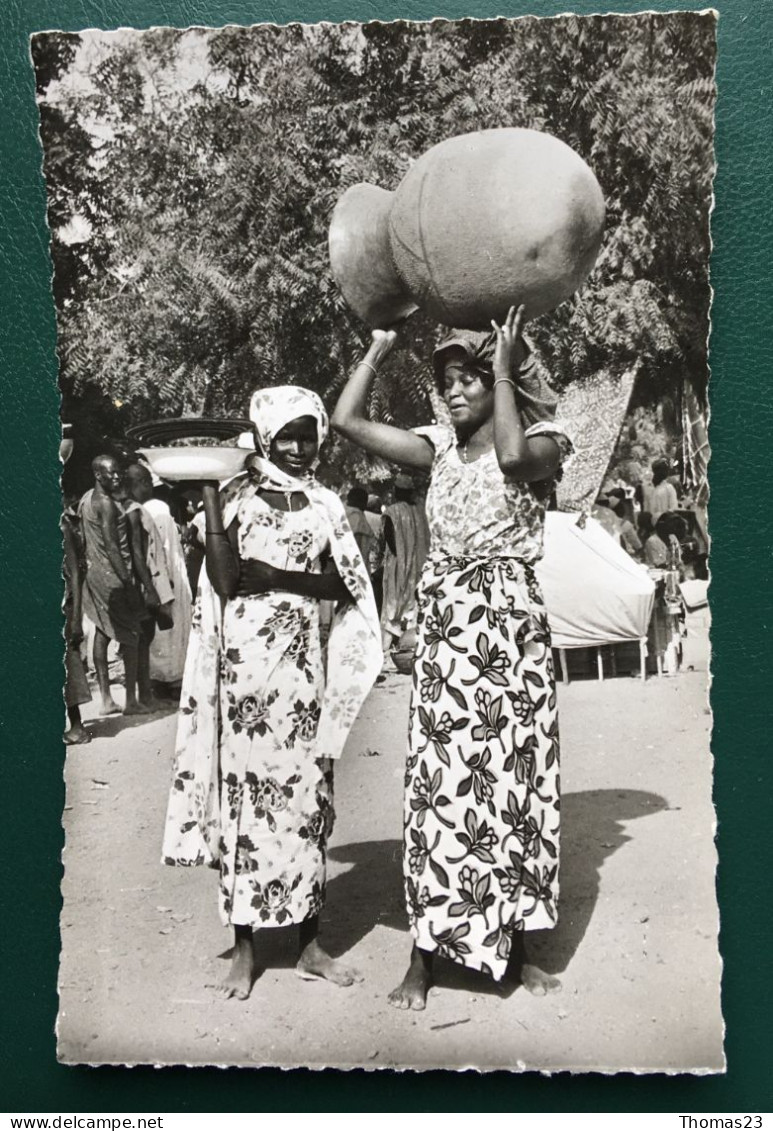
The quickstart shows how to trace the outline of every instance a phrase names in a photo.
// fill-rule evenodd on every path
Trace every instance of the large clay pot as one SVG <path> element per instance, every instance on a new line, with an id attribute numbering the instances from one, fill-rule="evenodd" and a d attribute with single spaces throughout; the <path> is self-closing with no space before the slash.
<path id="1" fill-rule="evenodd" d="M 594 265 L 603 234 L 604 204 L 602 192 L 592 171 L 574 151 L 553 136 L 533 130 L 508 128 L 461 135 L 437 144 L 414 163 L 392 196 L 381 191 L 376 204 L 374 186 L 356 185 L 340 200 L 331 224 L 331 265 L 345 297 L 357 314 L 373 326 L 384 326 L 404 316 L 405 308 L 413 303 L 442 324 L 473 329 L 487 328 L 492 318 L 502 321 L 511 305 L 525 304 L 527 319 L 554 309 L 581 286 Z"/>
<path id="2" fill-rule="evenodd" d="M 413 313 L 418 308 L 394 269 L 389 243 L 389 215 L 395 194 L 371 184 L 361 183 L 353 186 L 341 197 L 334 211 L 329 232 L 329 252 L 333 274 L 348 304 L 363 321 L 374 328 L 387 326 Z"/>

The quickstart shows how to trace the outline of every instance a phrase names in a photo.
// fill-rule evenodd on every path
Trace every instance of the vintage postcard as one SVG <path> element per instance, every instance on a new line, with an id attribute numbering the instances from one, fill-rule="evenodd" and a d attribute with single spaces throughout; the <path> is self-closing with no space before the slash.
<path id="1" fill-rule="evenodd" d="M 724 1071 L 709 698 L 708 361 L 716 13 L 710 11 L 511 19 L 63 32 L 32 36 L 53 268 L 61 388 L 67 747 L 58 1057 L 68 1064 L 188 1064 L 715 1073 Z"/>

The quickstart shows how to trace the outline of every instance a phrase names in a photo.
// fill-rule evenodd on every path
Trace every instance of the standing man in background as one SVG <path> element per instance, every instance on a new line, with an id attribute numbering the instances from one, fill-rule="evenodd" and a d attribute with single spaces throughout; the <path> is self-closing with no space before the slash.
<path id="1" fill-rule="evenodd" d="M 101 454 L 91 463 L 96 485 L 83 496 L 79 510 L 85 546 L 86 570 L 83 592 L 83 611 L 95 625 L 94 662 L 100 696 L 100 713 L 106 716 L 121 709 L 112 697 L 108 666 L 108 649 L 110 640 L 115 640 L 120 647 L 125 669 L 126 698 L 123 713 L 127 715 L 144 714 L 148 708 L 137 698 L 138 652 L 142 620 L 146 614 L 146 601 L 157 606 L 159 602 L 143 561 L 139 561 L 130 534 L 128 517 L 119 501 L 123 485 L 122 471 L 117 458 Z M 141 594 L 137 579 L 147 580 L 146 600 Z"/>
<path id="2" fill-rule="evenodd" d="M 665 458 L 660 458 L 653 461 L 651 469 L 652 475 L 652 484 L 642 484 L 639 489 L 641 509 L 651 514 L 653 523 L 656 524 L 661 514 L 678 510 L 679 506 L 679 501 L 676 489 L 669 479 L 671 472 L 671 466 L 669 460 Z"/>
<path id="3" fill-rule="evenodd" d="M 150 644 L 149 665 L 151 681 L 166 690 L 182 681 L 191 620 L 191 593 L 180 535 L 168 505 L 160 499 L 153 497 L 153 482 L 151 473 L 144 464 L 136 463 L 127 469 L 129 489 L 133 499 L 141 505 L 143 525 L 148 535 L 148 550 L 151 573 L 156 558 L 159 575 L 163 564 L 164 582 L 154 580 L 161 599 L 164 613 L 163 621 L 167 626 L 156 632 Z M 166 593 L 161 593 L 160 584 L 164 585 Z M 162 599 L 168 594 L 168 602 Z"/>

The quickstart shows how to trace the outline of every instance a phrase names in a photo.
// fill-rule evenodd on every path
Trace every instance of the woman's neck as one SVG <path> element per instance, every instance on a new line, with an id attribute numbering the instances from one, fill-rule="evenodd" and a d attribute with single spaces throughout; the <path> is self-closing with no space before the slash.
<path id="1" fill-rule="evenodd" d="M 494 423 L 492 416 L 477 428 L 470 431 L 462 430 L 457 431 L 457 441 L 460 446 L 465 446 L 478 452 L 484 452 L 493 447 L 494 439 Z"/>

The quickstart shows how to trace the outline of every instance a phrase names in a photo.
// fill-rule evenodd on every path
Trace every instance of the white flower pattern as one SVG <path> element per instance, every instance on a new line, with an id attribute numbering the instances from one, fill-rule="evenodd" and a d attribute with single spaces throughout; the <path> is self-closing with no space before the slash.
<path id="1" fill-rule="evenodd" d="M 347 732 L 380 665 L 380 650 L 373 654 L 377 617 L 351 603 L 339 612 L 330 633 L 328 662 L 338 681 L 332 688 L 325 683 L 318 601 L 279 591 L 227 601 L 222 609 L 205 576 L 198 597 L 185 675 L 163 852 L 165 863 L 180 865 L 210 864 L 219 868 L 220 915 L 225 923 L 276 926 L 298 922 L 319 911 L 324 902 L 326 845 L 334 820 L 332 758 L 340 755 Z M 309 507 L 293 512 L 275 511 L 260 495 L 255 481 L 244 475 L 224 488 L 222 499 L 226 524 L 238 517 L 240 557 L 261 560 L 281 569 L 320 572 L 320 557 L 329 552 L 332 524 L 323 507 Z M 347 551 L 357 547 L 346 527 L 340 532 Z"/>

